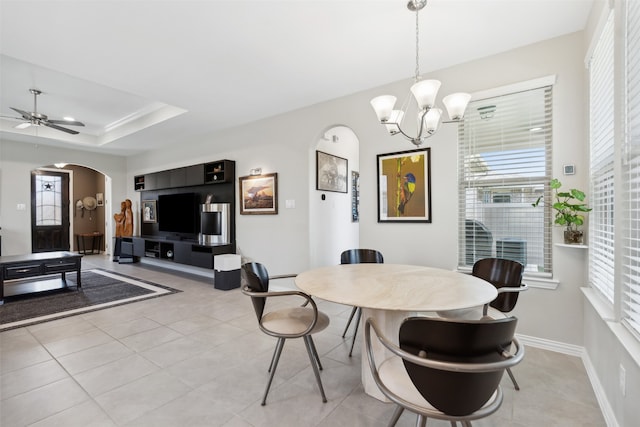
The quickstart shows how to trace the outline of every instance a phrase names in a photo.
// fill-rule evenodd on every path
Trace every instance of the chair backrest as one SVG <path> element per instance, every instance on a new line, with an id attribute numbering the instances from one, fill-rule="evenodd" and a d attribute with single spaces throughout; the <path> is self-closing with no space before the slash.
<path id="1" fill-rule="evenodd" d="M 241 279 L 243 286 L 247 286 L 252 293 L 268 292 L 269 282 L 269 276 L 266 267 L 259 263 L 252 262 L 242 265 L 241 274 Z M 259 322 L 262 318 L 266 302 L 266 297 L 256 297 L 252 296 L 251 299 Z"/>
<path id="2" fill-rule="evenodd" d="M 405 320 L 399 330 L 399 344 L 402 349 L 417 356 L 445 362 L 490 364 L 505 361 L 502 350 L 508 350 L 513 339 L 517 321 L 515 317 L 502 318 L 497 320 L 468 321 L 426 317 L 412 317 Z M 431 405 L 446 414 L 460 416 L 469 415 L 482 407 L 491 397 L 498 387 L 505 369 L 503 366 L 487 372 L 456 372 L 425 367 L 403 360 L 407 372 L 416 388 Z"/>
<path id="3" fill-rule="evenodd" d="M 522 282 L 523 272 L 524 268 L 522 264 L 516 261 L 506 259 L 492 258 L 486 258 L 477 261 L 474 265 L 472 270 L 472 274 L 493 284 L 496 288 L 507 287 L 520 287 Z M 506 292 L 498 295 L 499 296 L 489 304 L 502 312 L 510 312 L 515 306 L 518 298 L 519 292 Z"/>
<path id="4" fill-rule="evenodd" d="M 350 249 L 342 252 L 341 257 L 341 264 L 348 264 L 371 263 L 382 263 L 384 262 L 382 254 L 379 251 L 371 249 Z"/>

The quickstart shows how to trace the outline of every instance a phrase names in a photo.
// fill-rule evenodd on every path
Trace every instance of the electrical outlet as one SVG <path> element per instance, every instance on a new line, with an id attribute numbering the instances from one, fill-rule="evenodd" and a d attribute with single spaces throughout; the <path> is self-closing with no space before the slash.
<path id="1" fill-rule="evenodd" d="M 623 365 L 621 363 L 619 366 L 619 381 L 620 391 L 623 397 L 626 393 L 626 371 Z"/>

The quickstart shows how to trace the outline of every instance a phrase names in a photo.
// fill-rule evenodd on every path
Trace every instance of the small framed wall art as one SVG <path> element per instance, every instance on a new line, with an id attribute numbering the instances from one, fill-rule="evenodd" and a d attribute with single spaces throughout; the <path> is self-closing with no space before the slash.
<path id="1" fill-rule="evenodd" d="M 348 163 L 347 159 L 343 158 L 319 151 L 316 151 L 316 189 L 322 191 L 330 191 L 334 192 L 347 193 L 348 167 Z"/>
<path id="2" fill-rule="evenodd" d="M 277 191 L 277 173 L 245 176 L 239 178 L 240 215 L 257 215 L 278 214 Z"/>
<path id="3" fill-rule="evenodd" d="M 157 204 L 156 200 L 143 200 L 142 203 L 143 223 L 157 223 Z"/>

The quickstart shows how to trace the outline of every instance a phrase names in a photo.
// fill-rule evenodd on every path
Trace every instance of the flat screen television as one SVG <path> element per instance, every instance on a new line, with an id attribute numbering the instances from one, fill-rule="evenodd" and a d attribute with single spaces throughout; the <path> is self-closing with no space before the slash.
<path id="1" fill-rule="evenodd" d="M 169 232 L 194 234 L 198 232 L 198 206 L 199 202 L 197 193 L 179 193 L 177 194 L 167 194 L 158 196 L 158 226 L 160 231 Z"/>

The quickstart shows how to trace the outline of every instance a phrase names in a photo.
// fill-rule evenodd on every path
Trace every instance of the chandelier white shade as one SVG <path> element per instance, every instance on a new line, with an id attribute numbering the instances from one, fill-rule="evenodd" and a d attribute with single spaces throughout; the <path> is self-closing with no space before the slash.
<path id="1" fill-rule="evenodd" d="M 417 136 L 411 136 L 402 129 L 402 122 L 407 114 L 408 102 L 404 103 L 401 109 L 394 109 L 397 98 L 391 95 L 377 96 L 370 101 L 380 123 L 384 124 L 390 135 L 401 134 L 411 141 L 414 145 L 419 146 L 429 137 L 437 131 L 441 122 L 442 110 L 436 107 L 436 99 L 442 82 L 433 79 L 421 80 L 419 69 L 419 28 L 418 13 L 426 4 L 426 0 L 410 0 L 407 5 L 408 9 L 416 12 L 416 59 L 415 82 L 411 87 L 410 91 L 417 106 Z M 445 123 L 461 121 L 471 97 L 468 93 L 455 93 L 444 97 L 442 101 L 447 111 L 449 118 Z"/>

